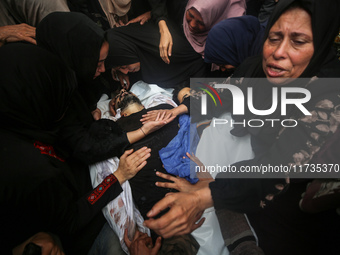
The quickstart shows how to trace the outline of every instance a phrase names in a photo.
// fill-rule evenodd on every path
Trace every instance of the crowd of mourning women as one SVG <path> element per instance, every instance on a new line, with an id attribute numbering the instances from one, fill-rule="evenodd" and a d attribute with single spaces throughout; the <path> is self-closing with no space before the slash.
<path id="1" fill-rule="evenodd" d="M 241 166 L 325 164 L 340 164 L 340 135 L 339 126 L 340 84 L 334 79 L 326 83 L 321 78 L 340 78 L 340 65 L 335 45 L 340 25 L 340 0 L 94 0 L 0 0 L 0 183 L 1 254 L 125 254 L 117 237 L 102 214 L 102 208 L 121 193 L 123 183 L 131 179 L 151 161 L 153 165 L 159 152 L 149 146 L 131 146 L 161 129 L 174 133 L 180 115 L 201 110 L 200 100 L 195 92 L 189 90 L 190 78 L 228 78 L 243 91 L 252 86 L 253 102 L 259 110 L 269 109 L 272 104 L 272 86 L 302 87 L 310 90 L 311 98 L 304 106 L 313 116 L 300 116 L 293 106 L 287 108 L 286 116 L 280 116 L 280 108 L 265 118 L 282 120 L 288 116 L 299 124 L 293 129 L 275 125 L 236 127 L 231 131 L 231 136 L 240 137 L 250 135 L 254 158 L 233 164 L 238 170 Z M 162 196 L 143 213 L 144 225 L 152 230 L 153 237 L 138 231 L 131 237 L 126 229 L 124 239 L 130 254 L 197 254 L 198 247 L 184 244 L 194 242 L 193 237 L 180 239 L 173 238 L 173 242 L 184 242 L 183 249 L 162 248 L 164 240 L 188 234 L 200 227 L 204 221 L 201 216 L 205 209 L 214 206 L 225 245 L 231 254 L 340 254 L 340 175 L 326 179 L 305 179 L 288 176 L 272 179 L 246 178 L 226 178 L 226 173 L 219 173 L 215 179 L 202 178 L 195 184 L 167 175 L 163 172 L 156 175 L 164 178 L 164 183 L 156 182 L 165 192 L 157 192 Z M 123 100 L 131 86 L 139 80 L 172 90 L 178 107 L 149 112 L 143 110 L 138 116 L 129 119 L 139 123 L 125 123 L 133 128 L 127 129 L 109 119 L 102 119 L 97 103 L 102 94 Z M 114 157 L 120 158 L 117 171 L 105 177 L 101 183 L 93 189 L 89 173 L 89 165 Z M 233 102 L 229 89 L 219 93 L 231 112 Z M 242 117 L 234 116 L 235 121 L 243 119 L 265 119 L 248 111 Z M 206 118 L 218 117 L 222 112 L 211 111 Z M 248 78 L 263 78 L 260 82 L 250 85 Z M 139 183 L 142 192 L 148 190 L 149 184 Z M 208 100 L 207 109 L 214 109 L 214 102 Z M 193 122 L 202 121 L 196 116 L 191 116 Z M 165 195 L 169 189 L 178 191 Z"/>

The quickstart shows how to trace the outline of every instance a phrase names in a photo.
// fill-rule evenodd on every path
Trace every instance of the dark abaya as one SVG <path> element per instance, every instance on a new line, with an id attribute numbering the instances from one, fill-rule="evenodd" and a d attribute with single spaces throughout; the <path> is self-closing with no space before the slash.
<path id="1" fill-rule="evenodd" d="M 160 36 L 157 25 L 152 23 L 147 23 L 143 25 L 137 24 L 131 24 L 127 26 L 112 29 L 108 31 L 108 39 L 110 46 L 109 55 L 106 63 L 109 68 L 114 67 L 127 65 L 140 62 L 140 71 L 130 76 L 131 82 L 135 82 L 139 79 L 152 84 L 156 84 L 164 88 L 173 88 L 183 83 L 192 77 L 205 77 L 206 73 L 206 66 L 200 54 L 196 53 L 186 39 L 179 30 L 174 29 L 172 23 L 168 22 L 168 26 L 172 36 L 173 42 L 172 54 L 169 58 L 171 64 L 167 64 L 160 58 L 159 47 Z"/>
<path id="2" fill-rule="evenodd" d="M 60 237 L 66 254 L 86 254 L 105 222 L 101 210 L 106 204 L 117 196 L 122 190 L 114 175 L 108 176 L 106 183 L 102 183 L 105 188 L 99 197 L 94 194 L 100 190 L 93 190 L 90 183 L 87 169 L 74 176 L 70 166 L 54 149 L 54 145 L 57 139 L 60 120 L 66 112 L 73 94 L 76 88 L 76 80 L 73 72 L 69 69 L 55 56 L 49 52 L 34 45 L 17 43 L 0 47 L 0 116 L 1 120 L 0 129 L 0 208 L 2 248 L 2 253 L 9 254 L 14 247 L 38 232 L 43 231 L 55 233 Z"/>
<path id="3" fill-rule="evenodd" d="M 314 153 L 326 142 L 331 139 L 334 132 L 332 115 L 336 114 L 336 106 L 340 104 L 339 93 L 340 93 L 339 84 L 333 82 L 315 81 L 308 84 L 312 76 L 325 77 L 340 77 L 340 65 L 335 55 L 332 47 L 335 35 L 338 33 L 339 21 L 340 2 L 335 0 L 331 1 L 305 0 L 279 1 L 269 21 L 265 35 L 266 38 L 270 29 L 282 14 L 292 3 L 297 2 L 311 14 L 314 49 L 314 53 L 307 67 L 300 77 L 307 78 L 307 83 L 303 80 L 295 81 L 284 86 L 305 87 L 311 92 L 311 100 L 304 105 L 308 111 L 317 113 L 316 119 L 309 121 L 291 107 L 286 115 L 297 120 L 299 126 L 284 129 L 277 127 L 272 128 L 266 124 L 262 128 L 245 127 L 237 127 L 232 130 L 232 135 L 241 136 L 251 133 L 252 147 L 255 153 L 255 159 L 239 162 L 234 164 L 239 170 L 241 166 L 257 166 L 270 164 L 274 166 L 305 163 L 312 158 Z M 219 173 L 215 182 L 210 183 L 210 187 L 215 209 L 228 209 L 240 212 L 248 212 L 249 219 L 259 238 L 259 244 L 265 254 L 339 254 L 339 219 L 334 210 L 312 215 L 304 213 L 299 209 L 298 202 L 306 186 L 306 182 L 292 179 L 287 191 L 276 196 L 272 202 L 265 199 L 266 195 L 279 193 L 273 186 L 280 180 L 264 179 L 229 179 L 225 173 Z M 257 82 L 252 79 L 251 84 L 244 80 L 240 88 L 254 87 L 254 105 L 256 109 L 269 109 L 272 101 L 270 92 L 273 85 L 267 82 Z M 244 62 L 235 72 L 233 76 L 240 77 L 266 78 L 262 68 L 262 57 L 253 57 Z M 245 116 L 234 116 L 236 121 L 263 118 L 246 111 Z M 308 155 L 305 161 L 299 162 L 295 155 L 305 151 Z M 279 111 L 265 117 L 269 119 L 282 118 Z M 317 129 L 320 122 L 327 126 L 328 131 Z M 326 108 L 321 102 L 329 102 L 331 106 Z M 224 102 L 230 97 L 226 92 Z M 327 116 L 323 121 L 320 116 Z M 197 112 L 199 108 L 194 108 Z"/>
<path id="4" fill-rule="evenodd" d="M 96 70 L 99 59 L 99 53 L 104 40 L 104 31 L 85 15 L 80 13 L 55 12 L 48 15 L 40 22 L 36 32 L 37 44 L 41 47 L 46 49 L 58 55 L 76 74 L 78 79 L 82 82 L 88 82 L 92 80 Z"/>
<path id="5" fill-rule="evenodd" d="M 68 112 L 62 122 L 62 128 L 59 134 L 58 149 L 67 157 L 72 156 L 87 164 L 94 163 L 115 156 L 120 156 L 129 144 L 126 133 L 122 131 L 115 122 L 108 120 L 101 120 L 94 122 L 93 118 L 90 112 L 96 108 L 96 104 L 99 98 L 102 93 L 97 94 L 97 85 L 92 81 L 98 64 L 100 50 L 104 40 L 104 31 L 85 15 L 80 13 L 65 13 L 57 12 L 49 15 L 42 20 L 37 29 L 37 42 L 39 46 L 48 50 L 60 57 L 64 63 L 74 71 L 77 77 L 78 85 L 78 89 L 74 94 Z"/>

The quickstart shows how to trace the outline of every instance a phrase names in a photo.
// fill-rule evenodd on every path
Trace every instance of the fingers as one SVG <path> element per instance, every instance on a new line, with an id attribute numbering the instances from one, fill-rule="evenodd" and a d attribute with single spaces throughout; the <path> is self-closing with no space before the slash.
<path id="1" fill-rule="evenodd" d="M 165 63 L 168 64 L 170 63 L 170 61 L 167 54 L 167 47 L 164 45 L 160 44 L 159 47 L 160 52 L 160 56 Z"/>
<path id="2" fill-rule="evenodd" d="M 150 217 L 158 214 L 158 213 L 166 208 L 170 207 L 170 210 L 166 214 L 161 217 L 157 219 L 149 219 L 144 221 L 144 225 L 152 229 L 157 233 L 161 235 L 165 238 L 171 237 L 181 231 L 187 231 L 188 234 L 189 230 L 187 220 L 186 218 L 181 216 L 183 212 L 177 207 L 172 207 L 177 198 L 176 194 L 169 196 L 167 196 L 157 203 L 147 215 Z"/>
<path id="3" fill-rule="evenodd" d="M 160 118 L 160 113 L 158 111 L 155 121 L 158 121 Z"/>
<path id="4" fill-rule="evenodd" d="M 140 17 L 136 17 L 138 18 L 135 18 L 129 21 L 126 25 L 128 25 L 132 23 L 136 23 L 140 21 Z"/>
<path id="5" fill-rule="evenodd" d="M 167 42 L 162 44 L 162 42 L 161 42 L 159 47 L 160 51 L 160 55 L 162 59 L 166 64 L 170 64 L 170 62 L 169 55 L 170 57 L 172 52 L 172 48 L 173 42 L 172 44 L 172 40 L 170 37 L 171 41 L 169 42 Z"/>
<path id="6" fill-rule="evenodd" d="M 156 110 L 154 111 L 147 112 L 147 114 L 142 115 L 142 119 L 139 120 L 144 124 L 150 121 L 161 121 L 161 120 L 165 121 L 164 124 L 166 124 L 170 122 L 177 117 L 174 115 L 168 110 Z M 170 112 L 169 113 L 169 114 L 166 113 Z"/>
<path id="7" fill-rule="evenodd" d="M 35 39 L 34 39 L 30 37 L 24 37 L 22 38 L 23 40 L 36 45 L 37 44 Z"/>
<path id="8" fill-rule="evenodd" d="M 131 242 L 129 238 L 128 237 L 128 229 L 125 229 L 124 234 L 124 241 L 128 249 L 130 248 Z"/>
<path id="9" fill-rule="evenodd" d="M 158 172 L 157 170 L 156 175 L 164 179 L 172 181 L 176 181 L 176 177 L 175 179 L 173 176 L 166 174 L 165 174 L 161 172 Z"/>
<path id="10" fill-rule="evenodd" d="M 127 158 L 127 156 L 129 156 L 133 151 L 133 149 L 129 149 L 131 150 L 126 150 L 121 157 L 120 160 Z M 147 147 L 144 147 L 141 149 L 145 148 Z"/>
<path id="11" fill-rule="evenodd" d="M 166 64 L 170 64 L 170 62 L 169 58 L 165 55 L 166 56 L 162 55 L 161 56 L 162 59 Z"/>
<path id="12" fill-rule="evenodd" d="M 163 120 L 164 122 L 164 117 L 166 112 L 164 111 L 165 112 L 160 112 L 158 113 L 155 121 L 162 121 Z"/>
<path id="13" fill-rule="evenodd" d="M 145 241 L 144 240 L 145 245 L 149 248 L 152 248 L 153 247 L 153 243 L 151 238 L 145 233 L 144 233 L 142 237 Z"/>
<path id="14" fill-rule="evenodd" d="M 202 162 L 193 154 L 195 153 L 190 154 L 188 151 L 186 154 L 190 160 L 191 160 L 199 166 L 201 167 L 204 166 Z"/>
<path id="15" fill-rule="evenodd" d="M 167 182 L 157 182 L 154 184 L 158 187 L 173 189 L 179 190 L 178 189 L 178 188 L 176 184 Z"/>
<path id="16" fill-rule="evenodd" d="M 4 37 L 4 41 L 9 42 L 26 41 L 33 44 L 37 44 L 35 39 L 36 35 L 36 28 L 30 26 L 26 24 L 17 24 L 19 25 L 14 25 L 6 26 L 7 29 L 5 30 L 3 35 Z"/>
<path id="17" fill-rule="evenodd" d="M 172 45 L 173 47 L 172 39 L 171 41 L 168 48 L 168 56 L 171 56 L 172 54 Z M 170 62 L 170 61 L 169 60 L 169 62 Z"/>
<path id="18" fill-rule="evenodd" d="M 164 195 L 166 196 L 170 196 L 176 194 L 172 192 L 169 192 Z"/>
<path id="19" fill-rule="evenodd" d="M 162 240 L 160 236 L 156 239 L 156 241 L 154 246 L 151 250 L 151 255 L 155 255 L 158 254 L 159 249 L 160 251 L 161 246 L 161 242 Z"/>
<path id="20" fill-rule="evenodd" d="M 124 75 L 123 83 L 124 83 L 123 87 L 126 91 L 127 90 L 130 88 L 130 84 L 129 77 L 128 75 Z"/>
<path id="21" fill-rule="evenodd" d="M 135 171 L 138 172 L 148 163 L 145 161 L 144 161 L 136 167 Z"/>
<path id="22" fill-rule="evenodd" d="M 132 154 L 128 156 L 128 160 L 129 158 L 133 164 L 139 164 L 145 160 L 150 156 L 151 149 L 147 148 L 148 147 L 143 147 Z"/>
<path id="23" fill-rule="evenodd" d="M 147 112 L 147 114 L 142 115 L 142 119 L 140 120 L 142 123 L 143 124 L 147 123 L 146 122 L 155 120 L 155 119 L 157 115 L 158 111 L 151 111 Z"/>
<path id="24" fill-rule="evenodd" d="M 162 178 L 173 182 L 156 182 L 155 185 L 159 187 L 166 188 L 174 189 L 179 190 L 178 185 L 176 182 L 178 179 L 170 175 L 165 174 L 160 172 L 156 172 L 156 175 Z"/>
<path id="25" fill-rule="evenodd" d="M 120 19 L 118 23 L 119 25 L 120 26 L 125 26 L 124 22 L 121 20 Z"/>
<path id="26" fill-rule="evenodd" d="M 151 218 L 156 216 L 157 215 L 162 211 L 168 208 L 174 201 L 174 196 L 167 196 L 155 204 L 152 208 L 147 214 L 148 217 Z"/>
<path id="27" fill-rule="evenodd" d="M 126 86 L 125 85 L 124 81 L 124 77 L 122 75 L 118 75 L 118 78 L 122 87 Z"/>
<path id="28" fill-rule="evenodd" d="M 177 116 L 174 115 L 173 116 L 171 116 L 172 115 L 172 113 L 170 113 L 170 116 L 165 120 L 166 121 L 166 123 L 169 123 L 174 120 Z M 171 117 L 170 117 L 171 116 Z"/>
<path id="29" fill-rule="evenodd" d="M 205 221 L 206 218 L 202 218 L 199 222 L 194 224 L 192 227 L 191 232 L 202 226 Z"/>
<path id="30" fill-rule="evenodd" d="M 113 80 L 118 81 L 119 81 L 119 80 L 116 70 L 112 68 L 111 71 L 111 73 Z"/>
<path id="31" fill-rule="evenodd" d="M 193 154 L 195 153 L 190 154 L 189 152 L 186 152 L 187 157 L 196 163 L 196 161 L 194 160 L 199 159 Z"/>
<path id="32" fill-rule="evenodd" d="M 202 215 L 203 215 L 204 211 L 200 211 L 202 212 L 199 212 L 196 216 L 194 221 L 196 222 L 201 219 Z M 205 219 L 204 217 L 203 219 Z"/>
<path id="33" fill-rule="evenodd" d="M 180 234 L 186 234 L 199 227 L 203 224 L 203 220 L 196 223 L 200 216 L 201 218 L 199 207 L 200 200 L 197 198 L 197 194 L 193 193 L 188 193 L 185 192 L 181 193 L 176 193 L 165 197 L 157 203 L 153 207 L 150 212 L 146 215 L 152 219 L 144 220 L 144 225 L 155 231 L 158 234 L 165 238 Z M 166 208 L 170 208 L 170 210 L 159 218 L 155 219 L 151 218 L 158 214 Z"/>

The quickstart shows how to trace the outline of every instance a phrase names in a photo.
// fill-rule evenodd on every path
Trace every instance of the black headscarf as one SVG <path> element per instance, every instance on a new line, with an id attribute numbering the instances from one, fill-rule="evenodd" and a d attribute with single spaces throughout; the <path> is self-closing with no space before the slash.
<path id="1" fill-rule="evenodd" d="M 162 87 L 174 87 L 189 79 L 191 77 L 205 77 L 206 66 L 200 54 L 196 53 L 186 39 L 180 32 L 173 28 L 172 24 L 169 21 L 168 26 L 172 36 L 173 41 L 172 56 L 169 57 L 171 64 L 165 64 L 160 57 L 159 48 L 160 35 L 156 24 L 148 23 L 143 25 L 137 24 L 131 24 L 127 26 L 108 30 L 108 40 L 110 45 L 109 54 L 106 63 L 107 67 L 111 67 L 127 65 L 134 63 L 139 62 L 141 68 L 139 72 L 142 77 L 138 77 L 149 83 L 155 83 Z"/>
<path id="2" fill-rule="evenodd" d="M 314 52 L 309 64 L 299 78 L 310 78 L 314 76 L 325 77 L 340 77 L 340 62 L 337 60 L 333 46 L 334 39 L 339 30 L 340 19 L 338 14 L 340 10 L 340 1 L 336 0 L 325 1 L 315 0 L 288 0 L 286 1 L 279 1 L 269 20 L 265 33 L 265 39 L 267 38 L 271 28 L 279 18 L 292 4 L 296 3 L 310 13 L 311 17 L 314 48 Z M 272 91 L 273 85 L 264 79 L 248 79 L 243 82 L 241 88 L 246 92 L 247 87 L 253 87 L 253 100 L 255 108 L 261 110 L 270 108 L 272 104 Z M 249 58 L 236 69 L 234 76 L 239 77 L 262 78 L 266 78 L 262 65 L 262 55 Z M 265 123 L 264 127 L 258 128 L 247 127 L 247 131 L 253 134 L 266 133 L 277 133 L 276 129 L 271 127 L 271 123 Z M 306 87 L 310 79 L 298 79 L 283 86 L 300 87 Z M 327 91 L 326 86 L 313 86 L 308 88 L 312 95 L 319 95 Z M 280 103 L 276 111 L 269 116 L 262 116 L 263 118 L 282 119 L 286 116 L 281 115 Z M 260 118 L 262 117 L 248 112 L 243 116 L 235 116 L 235 120 Z M 242 127 L 237 127 L 232 130 L 232 134 L 239 136 L 245 135 L 248 132 Z M 296 116 L 296 109 L 293 105 L 289 105 L 287 109 L 288 116 Z M 301 94 L 290 93 L 290 98 L 299 97 Z M 281 128 L 278 124 L 277 128 Z"/>
<path id="3" fill-rule="evenodd" d="M 335 60 L 335 54 L 332 46 L 335 38 L 339 31 L 340 21 L 340 17 L 339 13 L 340 9 L 340 0 L 329 0 L 325 1 L 319 0 L 286 0 L 284 1 L 279 1 L 270 18 L 267 25 L 264 38 L 267 38 L 271 28 L 279 18 L 293 3 L 297 3 L 311 15 L 314 49 L 314 53 L 309 64 L 300 77 L 312 77 L 323 72 L 322 68 L 329 68 L 329 63 Z M 265 77 L 262 67 L 262 56 L 250 59 L 243 64 L 235 73 L 239 76 L 254 77 Z M 338 76 L 335 72 L 333 75 L 337 77 Z"/>
<path id="4" fill-rule="evenodd" d="M 335 83 L 318 82 L 318 80 L 311 82 L 311 77 L 340 77 L 340 68 L 339 61 L 333 53 L 332 45 L 339 28 L 340 0 L 280 0 L 277 5 L 268 23 L 265 34 L 267 39 L 269 31 L 282 14 L 295 2 L 310 13 L 312 22 L 312 28 L 314 47 L 314 53 L 307 67 L 300 77 L 307 79 L 296 79 L 283 86 L 306 87 L 311 93 L 311 99 L 306 105 L 307 109 L 317 109 L 317 103 L 324 99 L 329 99 L 334 102 L 338 102 L 339 85 Z M 251 133 L 252 148 L 255 153 L 255 158 L 250 160 L 235 163 L 234 166 L 238 167 L 245 166 L 258 166 L 264 164 L 268 164 L 272 166 L 285 165 L 294 162 L 293 155 L 302 149 L 309 152 L 313 146 L 320 146 L 328 138 L 325 133 L 318 140 L 311 135 L 313 123 L 305 123 L 298 128 L 288 129 L 281 133 L 282 126 L 274 124 L 274 128 L 265 123 L 263 127 L 248 127 L 244 128 L 237 124 L 231 133 L 238 136 Z M 273 180 L 269 178 L 257 179 L 231 179 L 225 178 L 229 173 L 218 173 L 215 182 L 210 183 L 215 209 L 224 208 L 244 212 L 259 209 L 259 203 L 267 194 L 276 194 L 274 185 L 282 181 L 277 179 Z M 272 104 L 272 89 L 274 85 L 268 82 L 262 67 L 262 56 L 248 58 L 235 72 L 234 76 L 240 77 L 261 78 L 265 79 L 245 79 L 239 87 L 246 92 L 248 86 L 253 88 L 253 97 L 254 107 L 259 110 L 269 109 Z M 242 116 L 234 116 L 235 122 L 254 119 L 274 119 L 291 118 L 299 121 L 301 114 L 293 105 L 287 109 L 287 117 L 281 115 L 279 101 L 277 109 L 273 114 L 265 116 L 258 116 L 248 111 Z M 291 92 L 289 98 L 301 96 Z M 325 68 L 332 72 L 324 72 Z"/>
<path id="5" fill-rule="evenodd" d="M 85 15 L 80 13 L 58 12 L 54 12 L 45 17 L 39 24 L 36 31 L 36 37 L 38 46 L 40 46 L 58 55 L 69 67 L 75 71 L 78 79 L 83 82 L 92 81 L 98 64 L 101 47 L 104 41 L 104 31 L 89 18 Z"/>
<path id="6" fill-rule="evenodd" d="M 69 69 L 55 56 L 49 52 L 34 45 L 20 43 L 6 45 L 0 48 L 0 116 L 1 120 L 0 129 L 14 132 L 29 139 L 37 139 L 41 142 L 52 143 L 56 133 L 56 122 L 62 118 L 69 104 L 72 94 L 76 87 L 76 79 L 73 72 Z"/>

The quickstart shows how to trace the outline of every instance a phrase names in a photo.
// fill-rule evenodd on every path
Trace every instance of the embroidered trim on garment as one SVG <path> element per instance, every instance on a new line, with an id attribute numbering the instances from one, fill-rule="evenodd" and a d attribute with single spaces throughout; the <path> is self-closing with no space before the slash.
<path id="1" fill-rule="evenodd" d="M 61 162 L 65 162 L 65 160 L 57 156 L 55 152 L 53 147 L 49 145 L 42 144 L 41 142 L 37 141 L 34 143 L 34 147 L 40 150 L 41 154 L 44 154 L 55 158 L 61 161 Z"/>
<path id="2" fill-rule="evenodd" d="M 111 174 L 105 178 L 95 189 L 89 196 L 87 199 L 89 202 L 89 203 L 93 205 L 105 192 L 109 187 L 117 181 L 117 178 L 112 174 Z"/>

